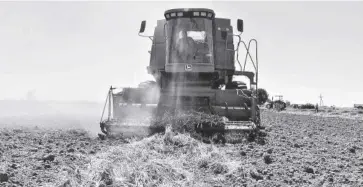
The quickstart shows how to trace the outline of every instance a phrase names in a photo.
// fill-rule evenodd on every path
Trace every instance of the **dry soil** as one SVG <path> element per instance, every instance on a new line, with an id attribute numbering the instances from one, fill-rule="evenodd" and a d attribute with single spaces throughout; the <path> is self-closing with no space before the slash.
<path id="1" fill-rule="evenodd" d="M 141 141 L 126 144 L 123 140 L 101 140 L 96 137 L 91 137 L 83 130 L 50 130 L 31 128 L 1 129 L 0 136 L 0 186 L 144 186 L 163 186 L 281 186 L 363 186 L 363 123 L 359 120 L 346 119 L 334 117 L 329 118 L 309 115 L 297 115 L 262 111 L 262 122 L 266 127 L 268 135 L 264 141 L 254 142 L 247 142 L 236 145 L 209 145 L 198 142 L 185 135 L 157 136 Z"/>

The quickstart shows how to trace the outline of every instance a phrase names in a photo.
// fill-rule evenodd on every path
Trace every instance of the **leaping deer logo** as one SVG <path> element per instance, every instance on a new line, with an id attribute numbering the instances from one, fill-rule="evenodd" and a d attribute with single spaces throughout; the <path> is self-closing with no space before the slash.
<path id="1" fill-rule="evenodd" d="M 191 71 L 192 69 L 192 65 L 191 64 L 187 64 L 186 66 L 185 64 L 185 70 L 187 71 Z"/>

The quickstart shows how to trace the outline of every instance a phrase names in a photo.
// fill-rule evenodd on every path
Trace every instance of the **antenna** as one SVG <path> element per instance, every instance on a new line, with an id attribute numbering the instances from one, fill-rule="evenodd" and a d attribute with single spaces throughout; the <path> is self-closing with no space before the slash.
<path id="1" fill-rule="evenodd" d="M 320 93 L 319 99 L 320 97 L 320 106 L 323 106 L 324 105 L 323 101 L 323 97 Z"/>

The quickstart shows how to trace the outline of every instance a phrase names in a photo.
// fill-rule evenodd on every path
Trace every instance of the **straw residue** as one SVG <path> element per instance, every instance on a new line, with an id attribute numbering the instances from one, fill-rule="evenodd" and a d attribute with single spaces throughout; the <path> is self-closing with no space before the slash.
<path id="1" fill-rule="evenodd" d="M 137 141 L 122 145 L 113 147 L 108 151 L 93 157 L 88 169 L 83 172 L 85 177 L 84 185 L 89 185 L 112 184 L 118 186 L 207 186 L 206 179 L 219 175 L 226 175 L 234 170 L 236 163 L 231 161 L 231 164 L 224 153 L 219 151 L 215 145 L 207 144 L 203 144 L 186 134 L 173 133 L 169 127 L 167 131 L 164 135 L 156 135 L 145 139 L 141 141 Z M 200 177 L 202 174 L 204 177 Z"/>

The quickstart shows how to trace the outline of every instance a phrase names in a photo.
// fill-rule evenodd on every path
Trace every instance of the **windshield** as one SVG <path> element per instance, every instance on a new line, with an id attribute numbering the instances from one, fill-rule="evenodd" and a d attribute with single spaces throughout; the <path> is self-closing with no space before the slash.
<path id="1" fill-rule="evenodd" d="M 169 20 L 167 25 L 168 33 L 168 38 L 167 42 L 169 47 L 167 51 L 168 61 L 170 63 L 211 63 L 213 60 L 213 51 L 212 24 L 212 20 L 207 19 L 203 18 L 179 18 L 177 19 Z"/>

